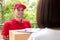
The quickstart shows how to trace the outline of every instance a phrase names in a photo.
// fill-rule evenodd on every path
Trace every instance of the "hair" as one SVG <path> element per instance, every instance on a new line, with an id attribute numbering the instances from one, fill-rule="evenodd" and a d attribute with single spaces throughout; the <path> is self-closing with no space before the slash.
<path id="1" fill-rule="evenodd" d="M 59 28 L 60 26 L 60 0 L 39 0 L 38 3 L 37 8 L 37 12 L 36 17 L 37 15 L 37 24 L 40 29 L 41 27 L 44 28 L 46 27 L 51 28 Z"/>

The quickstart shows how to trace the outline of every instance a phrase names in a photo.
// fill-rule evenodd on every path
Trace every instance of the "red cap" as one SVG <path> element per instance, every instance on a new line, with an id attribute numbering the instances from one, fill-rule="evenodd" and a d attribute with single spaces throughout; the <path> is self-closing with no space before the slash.
<path id="1" fill-rule="evenodd" d="M 20 3 L 18 3 L 14 4 L 14 6 L 15 10 L 16 8 L 21 7 L 25 9 L 26 9 L 26 6 L 24 4 Z"/>

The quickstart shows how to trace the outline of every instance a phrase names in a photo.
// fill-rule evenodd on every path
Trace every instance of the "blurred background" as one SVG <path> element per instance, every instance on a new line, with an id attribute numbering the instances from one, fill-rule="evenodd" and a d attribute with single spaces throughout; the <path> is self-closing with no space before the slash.
<path id="1" fill-rule="evenodd" d="M 31 23 L 33 28 L 36 28 L 37 27 L 36 20 L 36 12 L 37 0 L 0 0 L 0 31 L 1 33 L 2 26 L 5 21 L 9 20 L 14 16 L 12 11 L 13 5 L 13 4 L 17 2 L 21 2 L 25 4 L 27 6 L 27 10 L 26 8 L 24 16 L 23 18 L 30 20 Z"/>

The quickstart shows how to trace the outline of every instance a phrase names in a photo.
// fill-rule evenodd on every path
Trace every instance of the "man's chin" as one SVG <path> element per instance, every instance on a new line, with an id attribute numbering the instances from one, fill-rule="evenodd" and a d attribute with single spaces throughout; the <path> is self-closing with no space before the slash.
<path id="1" fill-rule="evenodd" d="M 24 18 L 22 17 L 17 17 L 20 18 Z"/>

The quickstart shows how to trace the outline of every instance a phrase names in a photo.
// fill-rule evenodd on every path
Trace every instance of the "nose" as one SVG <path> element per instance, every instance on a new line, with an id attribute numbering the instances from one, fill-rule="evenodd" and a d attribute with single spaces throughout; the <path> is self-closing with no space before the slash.
<path id="1" fill-rule="evenodd" d="M 21 13 L 24 13 L 24 11 L 21 11 Z"/>

